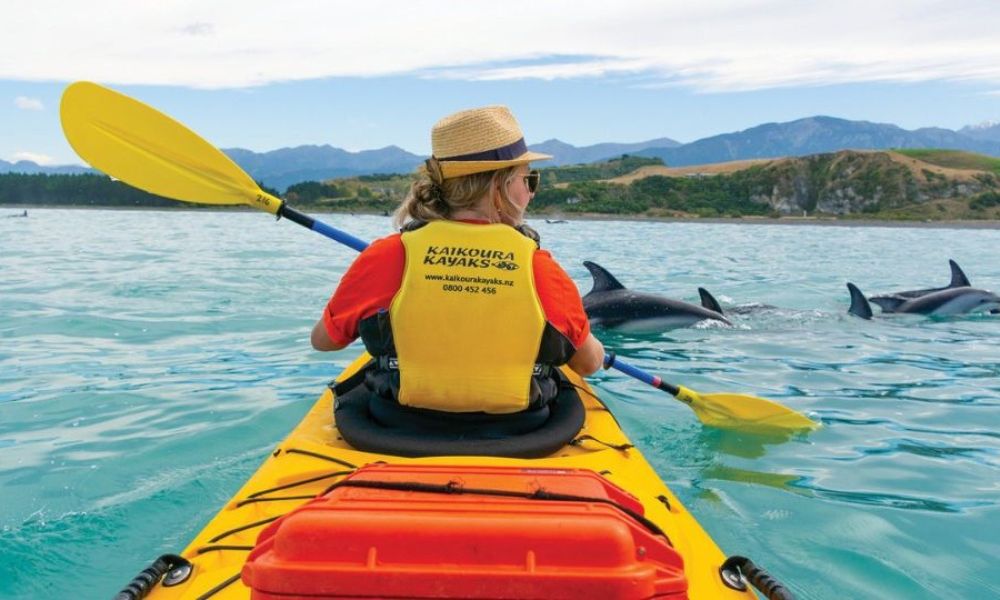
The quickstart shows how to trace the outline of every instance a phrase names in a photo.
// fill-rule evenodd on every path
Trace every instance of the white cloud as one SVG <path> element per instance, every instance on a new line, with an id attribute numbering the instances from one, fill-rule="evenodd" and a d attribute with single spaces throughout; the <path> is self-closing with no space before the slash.
<path id="1" fill-rule="evenodd" d="M 14 103 L 17 108 L 24 110 L 40 111 L 44 109 L 42 102 L 38 99 L 21 96 L 15 97 Z"/>
<path id="2" fill-rule="evenodd" d="M 11 157 L 14 163 L 15 162 L 24 160 L 33 162 L 39 165 L 49 165 L 54 163 L 54 159 L 48 155 L 26 151 L 19 151 L 14 153 Z"/>
<path id="3" fill-rule="evenodd" d="M 337 76 L 379 76 L 397 74 L 484 80 L 568 78 L 639 75 L 646 86 L 657 81 L 712 92 L 791 86 L 861 82 L 972 81 L 1000 84 L 1000 11 L 993 0 L 851 0 L 803 2 L 799 0 L 637 0 L 509 1 L 502 4 L 454 0 L 344 2 L 241 0 L 168 0 L 154 5 L 125 0 L 66 3 L 56 0 L 38 0 L 9 6 L 0 29 L 0 79 L 62 81 L 86 78 L 112 84 L 158 84 L 200 87 L 244 87 L 275 82 Z M 14 49 L 32 47 L 29 61 Z M 94 18 L 112 13 L 115 19 Z"/>

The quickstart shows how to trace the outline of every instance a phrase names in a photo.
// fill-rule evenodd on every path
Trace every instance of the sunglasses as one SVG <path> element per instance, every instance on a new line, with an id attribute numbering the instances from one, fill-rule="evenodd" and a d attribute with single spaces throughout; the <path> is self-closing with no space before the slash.
<path id="1" fill-rule="evenodd" d="M 528 189 L 530 193 L 535 193 L 539 186 L 540 182 L 540 172 L 537 170 L 531 170 L 528 174 L 522 176 Z"/>

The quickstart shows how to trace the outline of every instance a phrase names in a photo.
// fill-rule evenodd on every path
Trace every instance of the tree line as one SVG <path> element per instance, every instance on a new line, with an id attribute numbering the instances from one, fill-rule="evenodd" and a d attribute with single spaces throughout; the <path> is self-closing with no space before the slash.
<path id="1" fill-rule="evenodd" d="M 37 174 L 5 173 L 0 175 L 0 205 L 92 206 L 97 207 L 178 207 L 179 202 L 140 190 L 124 183 L 99 174 Z M 264 187 L 265 191 L 278 196 L 278 191 Z M 185 202 L 184 206 L 196 206 Z"/>

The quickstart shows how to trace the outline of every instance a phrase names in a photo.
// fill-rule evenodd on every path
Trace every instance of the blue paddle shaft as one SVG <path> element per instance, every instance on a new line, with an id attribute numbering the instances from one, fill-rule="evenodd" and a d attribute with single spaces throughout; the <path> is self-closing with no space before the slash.
<path id="1" fill-rule="evenodd" d="M 338 242 L 360 252 L 367 248 L 368 244 L 364 241 L 304 214 L 282 203 L 282 204 L 277 214 L 279 218 L 284 217 L 292 221 Z"/>
<path id="2" fill-rule="evenodd" d="M 616 357 L 615 352 L 607 352 L 605 356 L 605 368 L 613 368 L 621 372 L 660 390 L 675 396 L 679 392 L 679 388 L 663 381 L 660 377 L 650 374 L 632 365 L 625 363 Z"/>
<path id="3" fill-rule="evenodd" d="M 284 202 L 278 212 L 278 216 L 286 218 L 360 252 L 367 248 L 368 244 L 362 240 L 326 224 L 287 206 Z M 605 368 L 613 368 L 636 379 L 672 395 L 676 395 L 679 389 L 663 381 L 658 377 L 647 373 L 638 368 L 623 362 L 615 356 L 614 352 L 608 352 L 605 357 Z"/>
<path id="4" fill-rule="evenodd" d="M 310 229 L 356 250 L 360 252 L 368 247 L 368 243 L 347 233 L 334 228 L 320 221 L 315 221 Z"/>

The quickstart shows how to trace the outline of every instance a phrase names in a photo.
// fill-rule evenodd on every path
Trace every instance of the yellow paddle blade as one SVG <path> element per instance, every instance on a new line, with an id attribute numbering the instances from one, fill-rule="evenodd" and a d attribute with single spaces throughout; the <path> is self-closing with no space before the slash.
<path id="1" fill-rule="evenodd" d="M 689 405 L 703 424 L 715 427 L 766 432 L 804 430 L 818 429 L 819 424 L 799 413 L 770 400 L 746 394 L 722 393 L 702 394 L 678 385 L 680 391 L 674 396 Z"/>
<path id="2" fill-rule="evenodd" d="M 77 82 L 70 85 L 62 96 L 60 113 L 64 134 L 77 154 L 95 168 L 130 185 L 157 195 L 188 202 L 222 205 L 248 205 L 277 215 L 282 200 L 262 191 L 253 179 L 226 155 L 182 124 L 145 104 L 112 90 L 90 82 Z"/>

